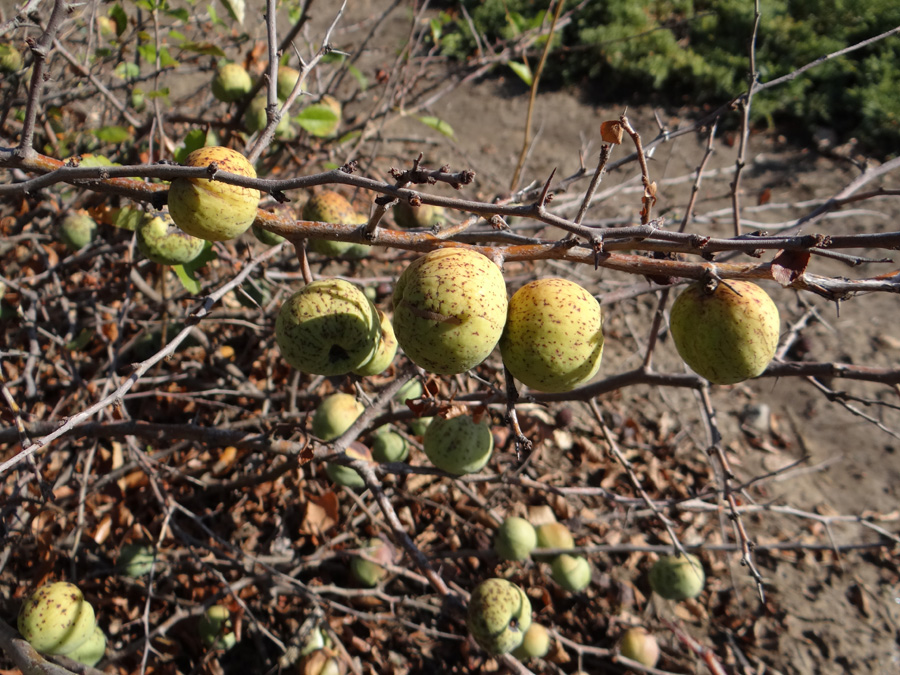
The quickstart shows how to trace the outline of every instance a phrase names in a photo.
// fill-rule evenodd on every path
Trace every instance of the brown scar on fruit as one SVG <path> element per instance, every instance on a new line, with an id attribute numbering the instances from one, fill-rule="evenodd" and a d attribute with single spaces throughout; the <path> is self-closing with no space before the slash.
<path id="1" fill-rule="evenodd" d="M 435 321 L 441 323 L 453 325 L 462 325 L 462 319 L 456 316 L 450 315 L 445 315 L 425 309 L 420 308 L 408 302 L 404 299 L 401 304 L 408 308 L 411 313 L 420 318 Z"/>

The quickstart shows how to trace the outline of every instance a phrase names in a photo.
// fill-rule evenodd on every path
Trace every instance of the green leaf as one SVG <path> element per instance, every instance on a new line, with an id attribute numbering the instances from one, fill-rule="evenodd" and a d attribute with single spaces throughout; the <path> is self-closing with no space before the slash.
<path id="1" fill-rule="evenodd" d="M 134 231 L 143 219 L 145 214 L 141 210 L 129 207 L 122 207 L 114 216 L 112 224 L 118 228 L 130 231 Z"/>
<path id="2" fill-rule="evenodd" d="M 106 157 L 102 155 L 91 154 L 89 155 L 82 155 L 79 165 L 81 167 L 91 167 L 110 166 L 119 165 L 114 163 Z"/>
<path id="3" fill-rule="evenodd" d="M 193 295 L 199 295 L 202 289 L 202 284 L 196 276 L 196 272 L 208 262 L 216 259 L 217 255 L 212 249 L 212 243 L 207 241 L 204 245 L 204 249 L 197 258 L 190 262 L 172 267 L 178 277 L 184 288 Z"/>
<path id="4" fill-rule="evenodd" d="M 131 138 L 132 136 L 131 132 L 126 128 L 119 126 L 107 126 L 94 131 L 94 135 L 100 140 L 105 142 L 117 144 L 125 141 Z"/>
<path id="5" fill-rule="evenodd" d="M 213 56 L 220 58 L 225 57 L 225 52 L 219 47 L 211 43 L 203 43 L 191 41 L 186 41 L 179 44 L 179 48 L 186 51 Z"/>
<path id="6" fill-rule="evenodd" d="M 200 129 L 193 129 L 185 137 L 183 146 L 176 149 L 174 153 L 174 158 L 176 162 L 183 164 L 187 156 L 192 152 L 200 148 L 205 147 L 207 135 L 206 132 Z"/>
<path id="7" fill-rule="evenodd" d="M 140 68 L 138 64 L 131 62 L 122 62 L 116 66 L 114 72 L 116 76 L 124 80 L 127 80 L 137 78 L 140 74 Z"/>
<path id="8" fill-rule="evenodd" d="M 523 63 L 511 61 L 507 64 L 529 88 L 533 83 L 533 75 L 531 70 L 527 63 Z"/>
<path id="9" fill-rule="evenodd" d="M 368 88 L 368 83 L 367 79 L 359 69 L 352 64 L 348 66 L 348 70 L 350 73 L 356 80 L 360 90 L 364 91 Z"/>
<path id="10" fill-rule="evenodd" d="M 166 47 L 162 47 L 160 50 L 160 65 L 162 68 L 173 67 L 177 67 L 180 63 L 175 59 L 173 58 Z"/>
<path id="11" fill-rule="evenodd" d="M 313 135 L 319 137 L 328 137 L 334 135 L 341 118 L 329 106 L 322 104 L 313 104 L 302 110 L 294 119 L 304 130 Z"/>
<path id="12" fill-rule="evenodd" d="M 454 132 L 451 126 L 446 122 L 434 116 L 422 116 L 417 118 L 420 122 L 445 135 L 449 137 L 454 137 Z"/>
<path id="13" fill-rule="evenodd" d="M 94 335 L 94 331 L 88 328 L 83 328 L 75 338 L 66 344 L 66 348 L 72 351 L 79 351 L 89 344 Z"/>
<path id="14" fill-rule="evenodd" d="M 116 35 L 121 36 L 127 28 L 128 22 L 127 15 L 121 6 L 117 3 L 109 10 L 108 15 L 116 22 Z"/>
<path id="15" fill-rule="evenodd" d="M 221 0 L 223 5 L 224 5 L 230 16 L 240 24 L 243 24 L 245 13 L 245 5 L 244 0 Z"/>
<path id="16" fill-rule="evenodd" d="M 432 39 L 435 44 L 439 44 L 442 33 L 443 23 L 439 18 L 432 18 L 430 21 L 430 28 Z"/>
<path id="17" fill-rule="evenodd" d="M 185 8 L 181 8 L 177 9 L 167 9 L 165 13 L 186 23 L 190 21 L 190 15 L 189 11 Z"/>

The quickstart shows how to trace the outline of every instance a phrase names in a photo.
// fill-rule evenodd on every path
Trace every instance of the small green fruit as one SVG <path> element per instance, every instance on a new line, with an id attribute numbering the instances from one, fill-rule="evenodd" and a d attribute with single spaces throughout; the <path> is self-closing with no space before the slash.
<path id="1" fill-rule="evenodd" d="M 482 469 L 489 461 L 493 448 L 493 437 L 490 425 L 489 415 L 484 415 L 477 424 L 467 413 L 450 418 L 434 417 L 425 432 L 423 440 L 423 450 L 434 466 L 451 474 L 460 475 L 474 473 Z"/>
<path id="2" fill-rule="evenodd" d="M 62 241 L 70 251 L 75 252 L 90 244 L 97 236 L 99 232 L 99 228 L 97 222 L 91 217 L 87 213 L 79 211 L 66 216 L 62 221 L 60 229 L 60 237 Z"/>
<path id="3" fill-rule="evenodd" d="M 396 224 L 400 227 L 405 229 L 424 228 L 431 228 L 436 225 L 445 221 L 445 212 L 443 207 L 426 204 L 416 207 L 412 206 L 405 200 L 401 199 L 398 204 L 394 207 L 394 217 Z"/>
<path id="4" fill-rule="evenodd" d="M 384 312 L 377 310 L 380 319 L 381 337 L 378 347 L 372 357 L 367 363 L 353 371 L 357 375 L 364 376 L 373 376 L 383 373 L 391 364 L 396 354 L 398 346 L 394 331 L 391 322 Z"/>
<path id="5" fill-rule="evenodd" d="M 248 72 L 240 65 L 236 63 L 226 63 L 219 66 L 213 79 L 211 87 L 214 97 L 220 101 L 230 103 L 239 100 L 250 92 L 253 86 L 252 80 Z"/>
<path id="6" fill-rule="evenodd" d="M 504 364 L 512 375 L 532 389 L 548 392 L 567 392 L 590 380 L 599 369 L 603 348 L 602 320 L 600 304 L 589 292 L 577 284 L 564 279 L 548 278 L 532 282 L 519 289 L 510 299 L 507 322 L 499 344 Z"/>
<path id="7" fill-rule="evenodd" d="M 422 385 L 418 378 L 413 378 L 401 387 L 401 388 L 395 396 L 395 400 L 402 402 L 412 399 L 419 399 L 423 394 L 424 390 Z"/>
<path id="8" fill-rule="evenodd" d="M 117 562 L 117 568 L 120 573 L 132 578 L 138 578 L 149 574 L 153 568 L 156 558 L 153 548 L 149 546 L 140 544 L 133 543 L 122 546 Z"/>
<path id="9" fill-rule="evenodd" d="M 308 200 L 302 211 L 301 216 L 303 220 L 319 222 L 347 224 L 352 222 L 356 217 L 353 207 L 343 196 L 334 191 L 326 190 L 315 195 Z M 332 257 L 340 257 L 345 256 L 355 243 L 316 238 L 310 238 L 307 245 L 309 251 Z"/>
<path id="10" fill-rule="evenodd" d="M 297 675 L 344 675 L 346 671 L 345 663 L 338 659 L 332 650 L 328 649 L 318 649 L 306 655 L 298 662 L 297 671 Z"/>
<path id="11" fill-rule="evenodd" d="M 402 462 L 408 458 L 409 454 L 409 445 L 406 439 L 398 433 L 391 431 L 386 431 L 376 435 L 372 442 L 372 455 L 374 460 L 381 463 Z"/>
<path id="12" fill-rule="evenodd" d="M 531 625 L 531 604 L 526 594 L 516 585 L 504 579 L 493 578 L 480 583 L 473 591 L 469 601 L 467 615 L 467 626 L 470 633 L 477 643 L 490 654 L 498 655 L 510 652 L 521 644 L 525 633 Z"/>
<path id="13" fill-rule="evenodd" d="M 396 284 L 393 296 L 394 316 L 393 323 L 399 344 L 410 359 L 427 371 L 438 374 L 461 374 L 482 362 L 496 346 L 506 321 L 507 301 L 505 282 L 498 266 L 482 254 L 469 249 L 455 248 L 442 248 L 420 257 L 407 267 Z"/>
<path id="14" fill-rule="evenodd" d="M 711 293 L 703 283 L 692 284 L 673 303 L 670 316 L 670 329 L 673 341 L 681 357 L 691 369 L 714 384 L 734 384 L 757 376 L 763 372 L 775 354 L 779 339 L 780 321 L 778 308 L 762 288 L 752 283 L 738 280 L 730 280 L 725 283 L 719 283 Z"/>
<path id="15" fill-rule="evenodd" d="M 11 45 L 12 44 L 0 44 L 0 72 L 7 73 L 15 73 L 22 69 L 23 65 L 23 58 L 21 52 Z"/>
<path id="16" fill-rule="evenodd" d="M 326 279 L 312 282 L 291 296 L 282 306 L 276 321 L 276 339 L 282 354 L 291 366 L 304 372 L 328 376 L 343 375 L 363 366 L 372 358 L 380 343 L 381 328 L 375 307 L 358 286 L 342 279 Z"/>
<path id="17" fill-rule="evenodd" d="M 177 178 L 171 182 L 168 195 L 169 212 L 177 226 L 190 235 L 212 241 L 228 240 L 237 237 L 249 228 L 256 216 L 260 195 L 258 190 L 236 186 L 218 181 L 201 178 Z M 244 156 L 233 150 L 220 146 L 198 148 L 186 157 L 185 165 L 191 167 L 207 167 L 214 162 L 219 170 L 243 176 L 256 178 L 255 169 Z"/>
<path id="18" fill-rule="evenodd" d="M 66 582 L 57 582 L 38 588 L 21 607 L 18 617 L 18 630 L 34 649 L 45 654 L 62 655 L 69 654 L 88 640 L 96 627 L 94 610 L 90 603 L 85 600 L 82 592 L 76 585 Z"/>
<path id="19" fill-rule="evenodd" d="M 263 228 L 254 223 L 251 228 L 253 235 L 262 243 L 268 246 L 273 246 L 285 241 L 284 237 Z"/>
<path id="20" fill-rule="evenodd" d="M 563 588 L 571 592 L 579 592 L 583 590 L 591 583 L 591 566 L 585 558 L 578 556 L 571 556 L 567 554 L 563 554 L 556 557 L 551 564 L 551 577 Z"/>
<path id="21" fill-rule="evenodd" d="M 388 572 L 382 565 L 355 555 L 351 560 L 351 572 L 353 577 L 360 585 L 371 588 L 376 586 L 387 576 Z M 365 550 L 367 556 L 384 563 L 391 563 L 393 556 L 392 547 L 379 538 L 372 538 L 366 543 Z"/>
<path id="22" fill-rule="evenodd" d="M 516 517 L 508 517 L 503 521 L 496 534 L 494 541 L 494 550 L 501 559 L 509 561 L 520 561 L 529 558 L 532 550 L 537 546 L 537 537 L 535 528 L 524 518 Z"/>
<path id="23" fill-rule="evenodd" d="M 434 418 L 432 417 L 422 417 L 410 419 L 407 423 L 411 432 L 415 436 L 423 437 Z"/>
<path id="24" fill-rule="evenodd" d="M 625 632 L 619 641 L 619 651 L 625 657 L 651 668 L 655 667 L 660 655 L 659 645 L 655 637 L 643 628 L 639 627 L 634 627 Z"/>
<path id="25" fill-rule="evenodd" d="M 348 488 L 359 489 L 366 487 L 364 478 L 353 468 L 340 464 L 331 462 L 327 462 L 325 468 L 327 475 L 337 484 Z M 354 442 L 346 449 L 345 454 L 352 459 L 357 459 L 369 462 L 373 462 L 372 453 L 367 447 L 358 442 Z"/>
<path id="26" fill-rule="evenodd" d="M 180 265 L 190 262 L 198 257 L 203 250 L 205 244 L 205 240 L 186 234 L 175 226 L 174 222 L 167 213 L 156 217 L 148 216 L 141 221 L 136 230 L 138 247 L 143 255 L 151 261 L 164 265 Z"/>
<path id="27" fill-rule="evenodd" d="M 244 126 L 250 133 L 257 133 L 265 129 L 268 123 L 267 106 L 267 99 L 264 97 L 256 97 L 251 101 L 246 110 L 244 116 Z M 275 134 L 275 138 L 279 140 L 289 140 L 295 136 L 288 116 L 283 116 L 276 125 Z"/>
<path id="28" fill-rule="evenodd" d="M 235 646 L 237 639 L 236 635 L 232 630 L 232 624 L 229 611 L 224 605 L 214 605 L 207 609 L 200 621 L 198 627 L 201 639 L 206 646 L 228 650 Z"/>
<path id="29" fill-rule="evenodd" d="M 574 539 L 570 531 L 566 525 L 562 523 L 554 521 L 540 525 L 536 530 L 537 545 L 539 548 L 568 549 L 574 547 Z M 536 560 L 549 561 L 552 556 L 536 556 Z"/>
<path id="30" fill-rule="evenodd" d="M 279 66 L 277 74 L 277 98 L 283 102 L 289 97 L 300 77 L 300 72 L 293 68 L 286 66 Z"/>
<path id="31" fill-rule="evenodd" d="M 679 601 L 697 597 L 703 590 L 705 583 L 705 574 L 702 564 L 698 558 L 691 554 L 676 556 L 662 556 L 652 567 L 649 574 L 649 582 L 652 590 L 662 597 L 667 599 Z"/>
<path id="32" fill-rule="evenodd" d="M 540 658 L 545 656 L 549 652 L 550 644 L 550 634 L 542 624 L 532 623 L 525 633 L 521 644 L 513 650 L 512 655 L 523 661 L 534 658 Z"/>
<path id="33" fill-rule="evenodd" d="M 92 634 L 86 641 L 73 651 L 67 654 L 68 658 L 88 666 L 93 667 L 104 657 L 107 641 L 106 635 L 98 625 Z"/>
<path id="34" fill-rule="evenodd" d="M 347 430 L 365 409 L 364 405 L 353 396 L 345 393 L 335 393 L 325 398 L 317 408 L 312 420 L 312 433 L 325 442 L 329 442 L 337 438 Z"/>

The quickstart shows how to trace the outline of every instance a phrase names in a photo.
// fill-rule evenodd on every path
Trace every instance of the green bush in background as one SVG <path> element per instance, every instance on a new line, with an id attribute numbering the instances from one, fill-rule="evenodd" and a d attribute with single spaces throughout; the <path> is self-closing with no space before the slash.
<path id="1" fill-rule="evenodd" d="M 586 3 L 556 38 L 543 83 L 581 84 L 601 100 L 621 100 L 649 92 L 675 105 L 719 103 L 746 90 L 749 67 L 748 45 L 753 23 L 753 0 L 599 0 Z M 818 126 L 832 127 L 843 141 L 855 136 L 866 149 L 881 155 L 900 153 L 900 37 L 894 36 L 817 66 L 791 81 L 755 97 L 752 110 L 754 122 L 797 124 L 800 129 L 811 133 Z M 757 65 L 760 83 L 780 77 L 820 57 L 900 25 L 900 3 L 895 0 L 761 0 L 762 19 L 757 39 Z M 513 0 L 461 0 L 482 39 L 491 43 L 513 41 L 542 23 L 548 1 Z M 477 52 L 477 41 L 462 13 L 445 12 L 439 31 L 432 31 L 446 55 L 464 60 Z M 529 55 L 537 59 L 539 41 Z M 574 7 L 579 3 L 568 0 L 567 5 Z"/>

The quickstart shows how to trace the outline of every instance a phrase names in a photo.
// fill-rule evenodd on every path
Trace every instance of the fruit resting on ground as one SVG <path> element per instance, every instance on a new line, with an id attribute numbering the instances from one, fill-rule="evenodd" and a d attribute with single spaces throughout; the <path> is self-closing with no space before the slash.
<path id="1" fill-rule="evenodd" d="M 325 470 L 328 476 L 337 484 L 345 487 L 358 489 L 366 487 L 365 480 L 356 470 L 351 467 L 332 462 L 326 462 Z M 365 446 L 358 442 L 353 442 L 345 451 L 346 456 L 352 459 L 356 459 L 371 462 L 373 461 L 371 451 Z"/>
<path id="2" fill-rule="evenodd" d="M 510 652 L 521 644 L 525 633 L 531 625 L 531 605 L 525 593 L 516 585 L 504 579 L 493 578 L 480 583 L 473 591 L 469 601 L 467 613 L 467 626 L 470 633 L 477 643 L 490 654 L 497 655 Z"/>
<path id="3" fill-rule="evenodd" d="M 634 627 L 625 632 L 620 640 L 619 649 L 622 655 L 647 667 L 654 667 L 658 661 L 660 654 L 659 646 L 655 637 L 643 628 L 639 627 Z"/>
<path id="4" fill-rule="evenodd" d="M 662 556 L 652 567 L 649 574 L 649 582 L 653 591 L 664 598 L 679 601 L 697 597 L 702 592 L 705 582 L 705 574 L 702 564 L 698 558 L 691 554 L 676 556 Z"/>
<path id="5" fill-rule="evenodd" d="M 228 103 L 236 101 L 249 93 L 253 85 L 251 77 L 243 67 L 236 63 L 226 63 L 218 67 L 211 86 L 214 97 L 220 101 Z"/>
<path id="6" fill-rule="evenodd" d="M 398 279 L 393 296 L 394 315 L 393 322 L 399 344 L 410 359 L 427 371 L 438 374 L 455 374 L 464 372 L 482 362 L 497 344 L 506 321 L 507 299 L 504 278 L 497 265 L 481 254 L 468 249 L 444 248 L 429 253 L 410 264 Z"/>
<path id="7" fill-rule="evenodd" d="M 425 432 L 423 440 L 423 448 L 426 455 L 433 465 L 446 472 L 457 475 L 473 473 L 482 469 L 490 459 L 493 448 L 493 438 L 488 415 L 484 415 L 477 424 L 469 414 L 462 414 L 454 417 L 446 418 L 439 416 L 434 417 Z"/>
<path id="8" fill-rule="evenodd" d="M 550 644 L 550 636 L 546 628 L 542 624 L 532 623 L 524 635 L 522 643 L 512 651 L 513 656 L 521 660 L 525 660 L 533 658 L 540 658 L 544 656 L 549 652 Z"/>
<path id="9" fill-rule="evenodd" d="M 347 430 L 365 409 L 363 404 L 350 394 L 342 393 L 335 393 L 325 398 L 316 409 L 312 421 L 312 433 L 317 437 L 326 442 L 334 440 Z"/>
<path id="10" fill-rule="evenodd" d="M 426 204 L 416 207 L 412 206 L 402 198 L 394 208 L 394 217 L 396 224 L 400 227 L 405 229 L 422 228 L 430 228 L 445 221 L 445 212 L 443 207 Z"/>
<path id="11" fill-rule="evenodd" d="M 23 603 L 18 616 L 18 630 L 34 649 L 43 653 L 57 655 L 69 654 L 89 639 L 96 626 L 93 608 L 76 585 L 66 582 L 56 582 L 39 588 Z"/>
<path id="12" fill-rule="evenodd" d="M 377 433 L 372 442 L 372 455 L 374 460 L 381 463 L 398 462 L 403 462 L 409 457 L 409 445 L 406 439 L 396 432 L 387 430 Z"/>
<path id="13" fill-rule="evenodd" d="M 190 235 L 212 241 L 228 240 L 238 236 L 248 229 L 255 219 L 260 196 L 259 191 L 203 178 L 177 178 L 171 182 L 168 197 L 169 213 L 177 225 Z M 191 167 L 205 167 L 216 162 L 218 170 L 244 176 L 256 178 L 255 169 L 244 156 L 233 150 L 220 146 L 198 148 L 189 154 L 184 165 Z"/>
<path id="14" fill-rule="evenodd" d="M 719 283 L 711 293 L 703 282 L 692 284 L 673 303 L 670 316 L 670 331 L 678 353 L 691 369 L 714 384 L 734 384 L 757 376 L 763 372 L 775 354 L 779 338 L 780 322 L 778 308 L 763 289 L 753 283 L 737 280 Z"/>
<path id="15" fill-rule="evenodd" d="M 532 389 L 553 393 L 570 391 L 591 379 L 599 369 L 603 348 L 601 305 L 589 292 L 577 284 L 561 278 L 548 278 L 531 282 L 519 289 L 510 299 L 507 322 L 499 344 L 504 364 L 513 376 Z"/>
<path id="16" fill-rule="evenodd" d="M 375 355 L 381 336 L 381 328 L 375 307 L 358 286 L 342 279 L 326 279 L 312 282 L 291 296 L 282 306 L 276 320 L 276 339 L 283 357 L 297 370 L 320 375 L 331 376 L 346 374 L 366 364 Z"/>
<path id="17" fill-rule="evenodd" d="M 387 576 L 388 572 L 380 563 L 391 563 L 393 556 L 392 547 L 384 541 L 378 538 L 371 538 L 363 549 L 368 557 L 374 560 L 368 560 L 358 556 L 354 556 L 351 561 L 351 574 L 360 585 L 371 588 L 376 586 Z"/>
<path id="18" fill-rule="evenodd" d="M 232 629 L 232 624 L 228 609 L 221 605 L 214 605 L 207 609 L 199 623 L 198 628 L 201 639 L 207 647 L 214 647 L 229 650 L 236 644 L 237 638 Z"/>
<path id="19" fill-rule="evenodd" d="M 366 376 L 372 376 L 380 374 L 390 366 L 396 354 L 398 346 L 394 331 L 389 318 L 382 311 L 377 310 L 380 321 L 381 335 L 378 346 L 373 356 L 367 363 L 353 371 L 355 375 Z"/>
<path id="20" fill-rule="evenodd" d="M 591 565 L 584 557 L 563 554 L 555 557 L 551 564 L 551 577 L 563 588 L 571 592 L 579 592 L 583 590 L 591 583 Z"/>
<path id="21" fill-rule="evenodd" d="M 574 539 L 570 531 L 564 523 L 554 522 L 545 523 L 536 528 L 537 545 L 539 548 L 568 549 L 574 547 Z M 549 561 L 552 557 L 544 555 L 535 557 L 540 560 Z"/>
<path id="22" fill-rule="evenodd" d="M 537 537 L 535 529 L 526 519 L 518 517 L 508 517 L 503 522 L 496 533 L 494 541 L 494 549 L 498 556 L 504 560 L 513 561 L 519 561 L 527 559 L 537 544 Z"/>
<path id="23" fill-rule="evenodd" d="M 99 230 L 97 222 L 85 212 L 76 212 L 68 215 L 63 219 L 60 228 L 60 237 L 62 241 L 70 251 L 75 252 L 91 243 L 97 235 Z"/>
<path id="24" fill-rule="evenodd" d="M 138 247 L 143 255 L 151 261 L 165 265 L 178 265 L 190 262 L 198 257 L 204 248 L 205 240 L 186 234 L 174 226 L 174 221 L 166 214 L 154 217 L 149 216 L 142 220 L 136 229 Z"/>
<path id="25" fill-rule="evenodd" d="M 67 654 L 68 658 L 80 663 L 93 667 L 103 658 L 105 652 L 107 641 L 106 635 L 98 626 L 86 641 L 73 651 Z"/>
<path id="26" fill-rule="evenodd" d="M 132 543 L 122 546 L 116 565 L 119 572 L 131 578 L 137 578 L 149 574 L 153 567 L 155 560 L 154 551 L 152 547 L 145 545 Z"/>

